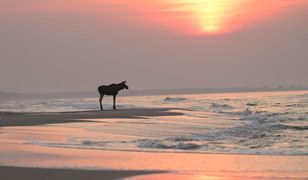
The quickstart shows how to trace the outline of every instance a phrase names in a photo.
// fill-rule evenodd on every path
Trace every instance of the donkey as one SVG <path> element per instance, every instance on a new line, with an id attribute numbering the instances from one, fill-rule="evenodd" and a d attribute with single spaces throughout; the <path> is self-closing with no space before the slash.
<path id="1" fill-rule="evenodd" d="M 113 97 L 113 109 L 116 110 L 116 97 L 119 91 L 124 89 L 128 89 L 129 88 L 126 84 L 126 81 L 122 81 L 121 83 L 117 84 L 111 84 L 107 86 L 103 85 L 98 87 L 98 91 L 100 95 L 99 101 L 100 105 L 100 109 L 103 111 L 102 101 L 105 94 L 106 95 L 112 95 Z"/>

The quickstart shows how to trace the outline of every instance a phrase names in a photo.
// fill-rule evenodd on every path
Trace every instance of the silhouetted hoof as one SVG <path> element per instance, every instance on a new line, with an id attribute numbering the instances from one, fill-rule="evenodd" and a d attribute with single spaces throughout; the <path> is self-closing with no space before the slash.
<path id="1" fill-rule="evenodd" d="M 113 108 L 113 110 L 118 110 L 115 108 Z"/>

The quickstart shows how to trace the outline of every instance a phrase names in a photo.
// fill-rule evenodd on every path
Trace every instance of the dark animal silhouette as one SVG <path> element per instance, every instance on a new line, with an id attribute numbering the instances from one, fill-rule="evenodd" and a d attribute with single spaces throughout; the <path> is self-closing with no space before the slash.
<path id="1" fill-rule="evenodd" d="M 98 87 L 98 91 L 100 95 L 99 101 L 100 105 L 100 109 L 103 110 L 102 102 L 104 95 L 112 95 L 113 97 L 113 109 L 116 110 L 116 97 L 119 91 L 124 89 L 128 89 L 129 88 L 126 84 L 126 81 L 122 81 L 121 83 L 117 84 L 111 84 L 107 86 L 103 85 Z"/>

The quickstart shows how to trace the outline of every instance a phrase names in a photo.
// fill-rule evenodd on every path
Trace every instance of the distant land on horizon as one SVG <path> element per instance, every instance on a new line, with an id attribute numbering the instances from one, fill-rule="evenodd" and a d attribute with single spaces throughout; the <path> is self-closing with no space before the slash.
<path id="1" fill-rule="evenodd" d="M 247 87 L 239 88 L 194 88 L 172 89 L 159 89 L 137 90 L 132 90 L 124 91 L 120 92 L 120 95 L 125 96 L 136 96 L 159 95 L 166 95 L 189 94 L 213 93 L 243 92 L 258 92 L 283 91 L 306 90 L 308 90 L 308 87 L 290 86 L 292 87 L 275 87 L 277 88 L 263 87 L 251 88 Z M 0 100 L 31 99 L 37 99 L 60 98 L 92 98 L 98 96 L 98 92 L 94 91 L 89 91 L 67 92 L 62 92 L 40 93 L 26 93 L 6 92 L 0 91 Z"/>

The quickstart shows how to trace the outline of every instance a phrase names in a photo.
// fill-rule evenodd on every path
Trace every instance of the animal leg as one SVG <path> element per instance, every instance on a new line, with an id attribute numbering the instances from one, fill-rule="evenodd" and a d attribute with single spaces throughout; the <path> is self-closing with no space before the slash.
<path id="1" fill-rule="evenodd" d="M 113 96 L 113 109 L 116 110 L 116 104 L 115 106 L 116 102 L 116 96 Z"/>
<path id="2" fill-rule="evenodd" d="M 100 109 L 103 111 L 102 101 L 104 96 L 105 95 L 100 95 L 99 101 L 100 105 Z"/>

